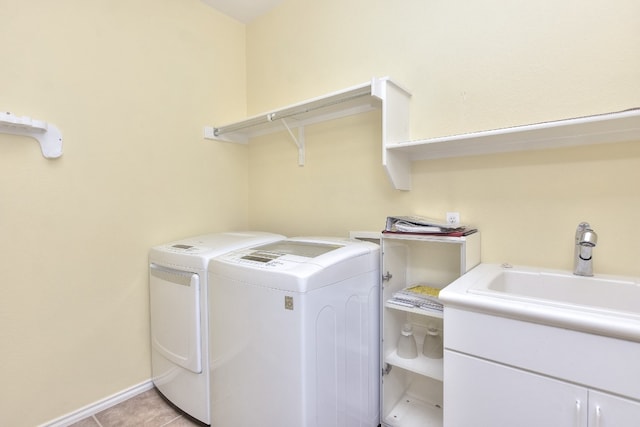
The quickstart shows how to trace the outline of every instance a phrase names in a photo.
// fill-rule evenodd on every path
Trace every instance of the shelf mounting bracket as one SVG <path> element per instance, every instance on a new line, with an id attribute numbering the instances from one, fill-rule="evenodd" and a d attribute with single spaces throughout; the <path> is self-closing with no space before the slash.
<path id="1" fill-rule="evenodd" d="M 293 140 L 294 143 L 298 149 L 298 166 L 305 166 L 305 142 L 304 127 L 299 125 L 298 130 L 298 136 L 296 137 L 287 123 L 284 118 L 280 120 L 286 129 Z M 272 118 L 269 119 L 272 120 Z"/>
<path id="2" fill-rule="evenodd" d="M 9 112 L 0 113 L 0 133 L 17 135 L 30 137 L 35 139 L 39 142 L 43 156 L 48 159 L 59 158 L 62 154 L 62 136 L 60 131 L 52 124 L 25 116 L 19 117 Z"/>

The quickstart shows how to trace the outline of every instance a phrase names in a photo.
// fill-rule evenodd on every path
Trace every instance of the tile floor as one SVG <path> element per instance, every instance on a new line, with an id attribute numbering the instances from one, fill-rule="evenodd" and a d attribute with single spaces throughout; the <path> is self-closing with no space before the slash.
<path id="1" fill-rule="evenodd" d="M 206 425 L 191 418 L 186 415 L 169 403 L 158 393 L 156 389 L 151 389 L 110 408 L 82 420 L 71 425 L 70 427 L 184 427 L 201 427 Z"/>

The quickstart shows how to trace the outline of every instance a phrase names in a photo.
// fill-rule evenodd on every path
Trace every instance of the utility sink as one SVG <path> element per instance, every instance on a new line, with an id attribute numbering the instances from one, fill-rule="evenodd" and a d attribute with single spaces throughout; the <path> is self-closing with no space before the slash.
<path id="1" fill-rule="evenodd" d="M 640 342 L 640 280 L 627 277 L 607 276 L 581 277 L 567 271 L 551 270 L 503 264 L 481 264 L 445 288 L 439 295 L 445 306 L 461 306 L 475 310 L 555 326 L 626 339 Z"/>
<path id="2" fill-rule="evenodd" d="M 640 285 L 636 281 L 620 278 L 588 277 L 578 276 L 565 272 L 554 272 L 520 267 L 500 266 L 487 280 L 476 283 L 468 292 L 506 298 L 535 299 L 541 303 L 564 304 L 594 309 L 601 309 L 640 314 Z"/>

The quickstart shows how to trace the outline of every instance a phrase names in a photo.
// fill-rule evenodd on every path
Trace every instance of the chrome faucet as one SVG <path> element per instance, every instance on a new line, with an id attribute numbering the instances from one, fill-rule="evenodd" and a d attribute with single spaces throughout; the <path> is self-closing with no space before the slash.
<path id="1" fill-rule="evenodd" d="M 593 276 L 592 253 L 592 249 L 597 245 L 597 235 L 587 222 L 581 222 L 577 228 L 575 236 L 574 263 L 574 274 L 582 276 Z"/>

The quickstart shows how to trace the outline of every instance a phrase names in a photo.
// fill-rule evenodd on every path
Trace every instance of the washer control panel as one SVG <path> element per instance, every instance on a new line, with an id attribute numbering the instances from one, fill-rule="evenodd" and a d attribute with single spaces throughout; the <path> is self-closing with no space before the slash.
<path id="1" fill-rule="evenodd" d="M 185 244 L 174 244 L 165 246 L 165 249 L 170 252 L 176 253 L 191 254 L 199 254 L 204 253 L 210 250 L 210 248 Z"/>

